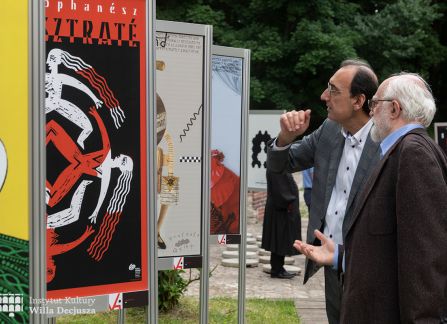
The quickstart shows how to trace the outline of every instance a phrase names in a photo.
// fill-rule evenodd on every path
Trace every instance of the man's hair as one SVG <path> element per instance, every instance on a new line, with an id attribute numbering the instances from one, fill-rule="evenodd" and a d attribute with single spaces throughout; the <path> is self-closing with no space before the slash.
<path id="1" fill-rule="evenodd" d="M 340 68 L 351 66 L 357 67 L 357 70 L 351 82 L 350 93 L 352 97 L 357 95 L 364 94 L 365 96 L 365 102 L 363 103 L 362 110 L 367 114 L 369 114 L 368 100 L 370 100 L 376 92 L 378 87 L 378 79 L 375 73 L 370 65 L 366 61 L 359 59 L 349 59 L 344 61 L 340 64 Z"/>
<path id="2" fill-rule="evenodd" d="M 405 120 L 409 122 L 416 122 L 421 124 L 425 127 L 428 127 L 432 121 L 436 111 L 436 104 L 429 85 L 421 76 L 415 73 L 411 73 L 401 72 L 401 73 L 393 75 L 389 81 L 384 91 L 384 98 L 396 99 L 400 104 L 402 108 L 402 115 Z"/>

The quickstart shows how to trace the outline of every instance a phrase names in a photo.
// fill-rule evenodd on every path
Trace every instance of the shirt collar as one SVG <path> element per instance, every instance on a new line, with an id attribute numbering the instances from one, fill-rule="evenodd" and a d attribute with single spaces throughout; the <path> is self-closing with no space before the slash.
<path id="1" fill-rule="evenodd" d="M 423 126 L 419 124 L 410 123 L 403 126 L 393 132 L 383 139 L 383 140 L 380 145 L 381 151 L 381 156 L 383 157 L 388 151 L 397 141 L 400 138 L 412 130 L 418 128 L 423 128 Z"/>
<path id="2" fill-rule="evenodd" d="M 359 130 L 353 135 L 351 134 L 343 128 L 341 130 L 342 135 L 348 140 L 350 141 L 351 145 L 357 145 L 364 144 L 366 141 L 368 135 L 372 126 L 372 119 L 368 119 L 370 120 Z"/>

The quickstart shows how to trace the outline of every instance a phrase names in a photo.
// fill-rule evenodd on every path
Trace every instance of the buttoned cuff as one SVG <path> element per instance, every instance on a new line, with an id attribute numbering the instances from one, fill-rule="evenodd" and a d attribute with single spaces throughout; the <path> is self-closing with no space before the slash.
<path id="1" fill-rule="evenodd" d="M 276 143 L 277 139 L 276 137 L 272 143 L 272 150 L 275 151 L 282 151 L 288 149 L 291 145 L 291 143 L 285 146 L 281 147 L 277 146 Z"/>

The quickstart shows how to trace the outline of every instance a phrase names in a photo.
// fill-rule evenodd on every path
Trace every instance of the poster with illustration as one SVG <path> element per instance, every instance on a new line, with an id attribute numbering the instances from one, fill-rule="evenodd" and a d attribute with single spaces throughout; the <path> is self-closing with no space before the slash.
<path id="1" fill-rule="evenodd" d="M 203 200 L 202 191 L 204 112 L 204 86 L 205 38 L 204 34 L 188 33 L 189 24 L 183 23 L 157 22 L 156 43 L 156 57 L 157 127 L 158 141 L 157 160 L 158 192 L 158 217 L 157 221 L 158 235 L 158 257 L 172 257 L 201 254 L 201 239 L 202 205 Z"/>
<path id="2" fill-rule="evenodd" d="M 249 138 L 248 149 L 248 159 L 247 157 L 248 171 L 247 180 L 249 189 L 256 191 L 265 191 L 267 188 L 266 171 L 267 149 L 267 142 L 272 138 L 276 137 L 280 130 L 279 118 L 283 111 L 277 110 L 251 110 L 249 116 L 249 130 L 248 134 Z"/>
<path id="3" fill-rule="evenodd" d="M 436 143 L 440 146 L 447 156 L 447 123 L 436 123 L 434 124 L 435 132 L 435 139 Z"/>
<path id="4" fill-rule="evenodd" d="M 240 234 L 240 190 L 241 156 L 242 104 L 243 73 L 243 58 L 219 55 L 212 55 L 212 97 L 211 132 L 211 184 L 210 234 Z"/>
<path id="5" fill-rule="evenodd" d="M 29 152 L 30 146 L 29 140 L 28 71 L 29 48 L 28 43 L 28 1 L 18 0 L 6 0 L 0 2 L 0 10 L 3 14 L 0 23 L 0 27 L 2 31 L 2 41 L 0 47 L 2 58 L 0 62 L 0 93 L 2 100 L 0 107 L 1 120 L 0 133 L 0 323 L 29 323 L 28 307 L 29 295 L 29 243 L 30 183 L 29 171 L 31 161 Z"/>
<path id="6" fill-rule="evenodd" d="M 147 245 L 146 220 L 146 140 L 147 136 L 146 113 L 146 0 L 132 0 L 121 2 L 103 0 L 51 1 L 45 1 L 46 17 L 46 56 L 45 93 L 47 173 L 45 197 L 47 209 L 46 219 L 47 223 L 47 283 L 48 297 L 87 296 L 142 290 L 147 289 L 146 257 Z"/>

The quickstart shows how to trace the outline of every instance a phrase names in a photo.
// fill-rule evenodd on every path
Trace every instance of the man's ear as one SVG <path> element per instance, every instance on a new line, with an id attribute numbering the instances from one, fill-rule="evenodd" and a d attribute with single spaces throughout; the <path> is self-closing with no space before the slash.
<path id="1" fill-rule="evenodd" d="M 366 100 L 366 96 L 364 94 L 360 94 L 353 97 L 351 98 L 355 101 L 353 101 L 353 106 L 355 111 L 360 110 L 361 110 Z"/>
<path id="2" fill-rule="evenodd" d="M 390 103 L 392 103 L 391 115 L 393 118 L 397 118 L 400 114 L 402 110 L 400 106 L 400 103 L 396 100 L 394 100 Z"/>

